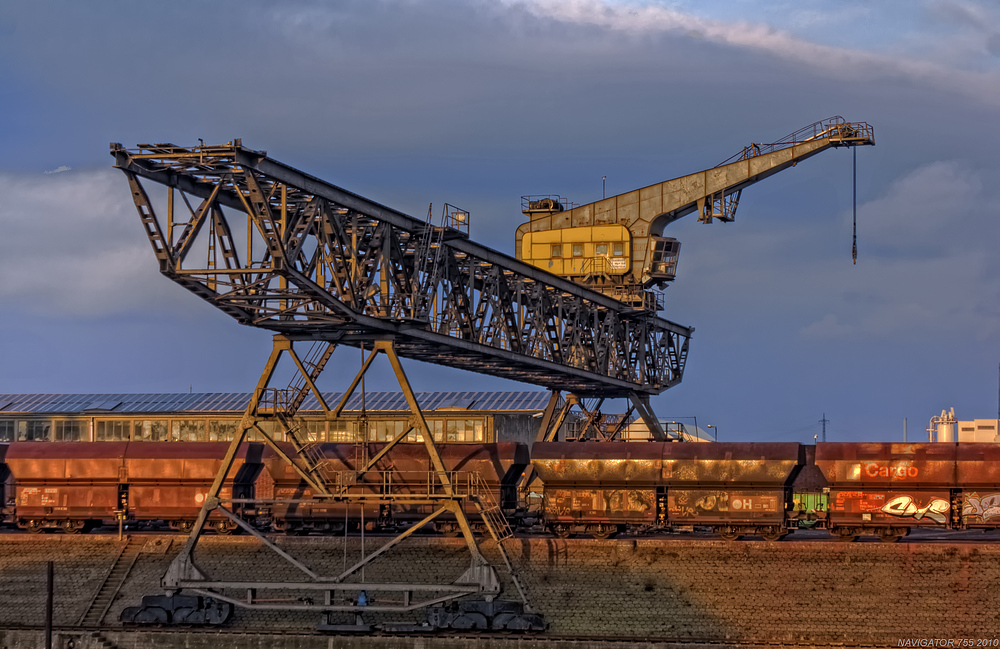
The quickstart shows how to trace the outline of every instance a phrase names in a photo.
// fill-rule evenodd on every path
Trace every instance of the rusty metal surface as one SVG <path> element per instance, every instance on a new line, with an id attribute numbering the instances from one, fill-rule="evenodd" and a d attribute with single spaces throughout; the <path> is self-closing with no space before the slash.
<path id="1" fill-rule="evenodd" d="M 74 480 L 118 482 L 126 448 L 129 442 L 20 442 L 10 445 L 5 461 L 18 483 L 64 482 Z"/>
<path id="2" fill-rule="evenodd" d="M 90 485 L 85 490 L 75 485 L 69 486 L 27 485 L 19 484 L 16 491 L 17 497 L 17 518 L 45 518 L 50 519 L 73 518 L 114 518 L 114 511 L 117 507 L 118 489 L 116 484 L 104 485 Z"/>
<path id="3" fill-rule="evenodd" d="M 664 483 L 672 485 L 686 484 L 735 486 L 744 485 L 786 485 L 800 461 L 800 445 L 796 443 L 724 443 L 688 444 L 674 443 L 664 445 L 662 476 Z"/>
<path id="4" fill-rule="evenodd" d="M 957 447 L 956 462 L 956 479 L 958 484 L 965 488 L 999 487 L 996 491 L 1000 491 L 1000 444 L 990 443 L 958 443 Z"/>
<path id="5" fill-rule="evenodd" d="M 696 524 L 701 525 L 738 523 L 782 523 L 784 518 L 785 502 L 785 491 L 781 489 L 774 490 L 718 489 L 668 489 L 668 521 L 673 524 Z"/>
<path id="6" fill-rule="evenodd" d="M 175 519 L 193 520 L 198 514 L 202 506 L 208 485 L 198 484 L 194 485 L 188 484 L 181 485 L 159 486 L 141 484 L 131 486 L 129 492 L 129 505 L 133 518 L 142 520 Z M 219 496 L 224 499 L 232 497 L 232 487 L 223 487 Z M 220 514 L 213 512 L 216 518 L 221 518 Z"/>
<path id="7" fill-rule="evenodd" d="M 832 486 L 874 486 L 900 488 L 947 486 L 956 484 L 956 470 L 958 445 L 946 443 L 919 443 L 913 444 L 889 443 L 818 443 L 816 453 L 816 464 Z"/>
<path id="8" fill-rule="evenodd" d="M 664 443 L 639 442 L 604 443 L 600 442 L 536 442 L 532 448 L 532 466 L 545 485 L 566 484 L 595 485 L 603 484 L 628 485 L 632 486 L 657 484 L 660 479 Z"/>
<path id="9" fill-rule="evenodd" d="M 655 489 L 628 489 L 565 487 L 546 487 L 544 493 L 544 502 L 546 523 L 603 523 L 654 524 L 656 515 Z"/>
<path id="10" fill-rule="evenodd" d="M 798 443 L 724 443 L 702 444 L 628 442 L 611 444 L 588 442 L 565 443 L 535 443 L 532 449 L 532 466 L 545 484 L 703 485 L 785 485 L 800 462 Z"/>
<path id="11" fill-rule="evenodd" d="M 528 464 L 528 450 L 526 444 L 505 442 L 489 444 L 437 444 L 446 471 L 474 472 L 480 475 L 487 483 L 498 487 L 501 482 L 508 483 L 516 479 Z M 401 476 L 423 474 L 433 469 L 423 444 L 398 444 L 379 463 L 376 469 L 385 472 L 395 473 Z M 320 449 L 324 471 L 332 472 L 357 471 L 359 445 L 348 443 L 322 443 L 314 445 Z M 269 447 L 263 452 L 262 461 L 278 489 L 297 487 L 301 480 L 300 476 Z M 279 443 L 280 447 L 295 460 L 301 468 L 305 466 L 290 443 Z M 365 457 L 371 457 L 384 447 L 383 443 L 369 443 Z"/>
<path id="12" fill-rule="evenodd" d="M 124 462 L 127 477 L 130 482 L 196 481 L 210 484 L 214 479 L 229 446 L 228 442 L 205 442 L 191 443 L 165 442 L 131 442 L 125 451 Z M 258 459 L 264 446 L 260 443 L 246 443 L 241 446 L 227 480 L 230 484 L 241 468 L 251 448 L 257 449 L 253 452 Z"/>

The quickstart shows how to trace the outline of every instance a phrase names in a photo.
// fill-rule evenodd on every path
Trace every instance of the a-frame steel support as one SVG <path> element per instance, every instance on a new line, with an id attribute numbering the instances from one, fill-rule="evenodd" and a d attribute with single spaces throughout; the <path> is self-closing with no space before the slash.
<path id="1" fill-rule="evenodd" d="M 391 340 L 376 340 L 360 371 L 334 411 L 328 408 L 314 383 L 332 354 L 332 343 L 316 343 L 330 346 L 309 356 L 316 362 L 301 360 L 294 351 L 293 341 L 281 334 L 274 337 L 272 351 L 187 541 L 164 575 L 161 585 L 172 595 L 183 589 L 243 608 L 343 612 L 373 612 L 412 611 L 475 593 L 490 600 L 501 592 L 497 575 L 480 551 L 462 503 L 468 501 L 475 504 L 504 561 L 526 610 L 530 610 L 525 592 L 502 544 L 512 533 L 486 485 L 474 476 L 447 470 Z M 234 513 L 232 505 L 259 502 L 251 499 L 221 498 L 222 488 L 251 428 L 260 434 L 268 446 L 295 470 L 313 492 L 313 498 L 345 502 L 401 502 L 434 505 L 433 512 L 339 574 L 324 577 Z M 300 439 L 293 418 L 307 391 L 314 395 L 329 418 L 338 418 L 377 354 L 386 354 L 411 411 L 410 426 L 385 445 L 374 457 L 357 467 L 352 480 L 336 481 L 324 470 L 322 453 Z M 455 517 L 472 558 L 468 569 L 451 584 L 376 583 L 353 579 L 361 569 L 445 512 Z M 194 552 L 213 511 L 220 513 L 287 562 L 303 577 L 272 582 L 214 579 L 195 563 Z M 425 493 L 380 493 L 352 490 L 347 485 L 354 485 L 412 431 L 418 432 L 429 457 L 432 477 Z M 310 590 L 325 592 L 323 603 L 279 601 L 255 596 L 258 591 Z M 269 388 L 280 360 L 285 353 L 291 357 L 299 373 L 287 391 Z M 265 428 L 259 425 L 260 420 L 278 421 L 298 453 L 297 463 Z M 335 604 L 346 599 L 333 596 L 337 591 L 350 595 L 363 591 L 383 593 L 378 604 Z M 227 591 L 246 592 L 246 597 L 237 597 Z"/>

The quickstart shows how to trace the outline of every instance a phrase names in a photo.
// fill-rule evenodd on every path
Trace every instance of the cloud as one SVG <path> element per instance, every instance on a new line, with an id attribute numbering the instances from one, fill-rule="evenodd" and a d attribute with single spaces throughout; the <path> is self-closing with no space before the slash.
<path id="1" fill-rule="evenodd" d="M 955 245 L 966 246 L 962 236 L 965 228 L 978 227 L 981 234 L 984 230 L 996 230 L 994 215 L 1000 207 L 995 196 L 985 194 L 982 172 L 961 161 L 932 161 L 891 182 L 880 197 L 859 206 L 858 213 L 859 230 L 867 241 L 903 254 L 918 255 L 924 258 L 929 254 L 938 256 Z"/>
<path id="2" fill-rule="evenodd" d="M 70 171 L 71 167 L 64 165 L 62 165 L 52 170 L 49 170 L 42 172 L 47 175 L 60 173 Z"/>
<path id="3" fill-rule="evenodd" d="M 826 339 L 843 337 L 855 331 L 854 327 L 840 323 L 835 314 L 826 314 L 822 319 L 811 324 L 801 330 L 800 334 L 803 338 L 812 339 Z"/>
<path id="4" fill-rule="evenodd" d="M 6 235 L 0 238 L 0 297 L 7 313 L 18 312 L 60 317 L 97 317 L 175 307 L 179 292 L 159 275 L 149 245 L 146 241 L 125 181 L 119 172 L 110 169 L 56 174 L 42 177 L 0 172 L 0 193 L 5 197 L 0 206 L 0 224 Z"/>
<path id="5" fill-rule="evenodd" d="M 707 40 L 722 45 L 765 53 L 813 69 L 830 78 L 853 81 L 899 79 L 916 84 L 933 84 L 939 91 L 950 92 L 991 105 L 1000 105 L 1000 74 L 961 69 L 907 55 L 896 56 L 811 42 L 768 24 L 745 21 L 727 21 L 705 18 L 669 7 L 645 2 L 613 2 L 609 0 L 504 0 L 504 4 L 512 8 L 518 8 L 540 18 L 637 35 L 668 33 L 683 35 L 694 33 Z"/>

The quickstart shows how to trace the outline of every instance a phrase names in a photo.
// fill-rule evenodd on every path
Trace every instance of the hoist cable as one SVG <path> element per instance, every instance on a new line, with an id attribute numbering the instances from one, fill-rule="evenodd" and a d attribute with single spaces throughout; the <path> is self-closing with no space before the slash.
<path id="1" fill-rule="evenodd" d="M 856 265 L 857 259 L 857 191 L 856 154 L 857 148 L 852 146 L 853 158 L 853 231 L 852 252 L 853 264 Z"/>

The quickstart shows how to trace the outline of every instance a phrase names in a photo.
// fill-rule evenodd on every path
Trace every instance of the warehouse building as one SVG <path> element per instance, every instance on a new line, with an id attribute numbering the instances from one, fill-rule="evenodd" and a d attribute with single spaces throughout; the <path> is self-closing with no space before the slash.
<path id="1" fill-rule="evenodd" d="M 0 394 L 0 442 L 37 441 L 230 441 L 250 400 L 250 393 L 171 394 Z M 416 395 L 435 440 L 441 442 L 487 442 L 508 441 L 533 442 L 550 395 L 544 391 L 506 392 L 423 392 Z M 369 392 L 353 395 L 340 418 L 328 420 L 315 397 L 309 395 L 298 412 L 294 422 L 305 441 L 322 442 L 388 441 L 409 427 L 410 412 L 402 392 Z M 323 393 L 324 400 L 332 407 L 342 399 L 342 393 Z M 281 439 L 283 435 L 273 422 L 262 422 L 261 427 Z M 415 432 L 411 432 L 407 441 L 418 442 Z M 251 440 L 260 436 L 252 431 Z"/>

